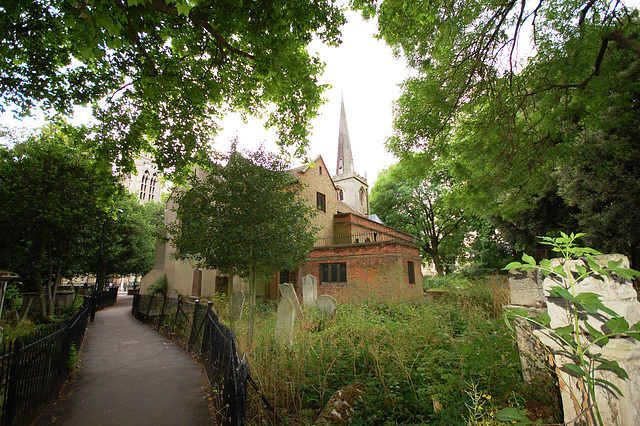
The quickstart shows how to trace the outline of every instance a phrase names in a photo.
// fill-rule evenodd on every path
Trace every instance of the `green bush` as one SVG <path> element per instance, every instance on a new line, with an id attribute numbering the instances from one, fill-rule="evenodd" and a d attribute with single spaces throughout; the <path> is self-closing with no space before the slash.
<path id="1" fill-rule="evenodd" d="M 149 286 L 148 290 L 148 294 L 153 295 L 161 294 L 166 296 L 167 295 L 168 287 L 168 280 L 166 274 L 163 274 L 155 283 Z"/>
<path id="2" fill-rule="evenodd" d="M 293 345 L 290 350 L 277 347 L 274 342 L 275 308 L 259 310 L 252 351 L 248 354 L 252 375 L 277 413 L 277 418 L 266 410 L 255 393 L 250 393 L 249 424 L 310 424 L 335 391 L 353 382 L 362 382 L 366 388 L 363 402 L 357 405 L 353 424 L 427 424 L 438 425 L 465 424 L 469 418 L 469 391 L 471 384 L 484 394 L 490 394 L 495 407 L 504 407 L 512 402 L 514 393 L 524 394 L 518 353 L 514 338 L 496 311 L 497 300 L 508 295 L 504 277 L 462 282 L 457 285 L 451 280 L 445 286 L 458 290 L 447 297 L 418 304 L 370 301 L 354 304 L 342 304 L 333 318 L 312 309 L 305 309 L 303 318 L 297 317 Z M 535 399 L 544 389 L 528 390 L 528 398 Z"/>

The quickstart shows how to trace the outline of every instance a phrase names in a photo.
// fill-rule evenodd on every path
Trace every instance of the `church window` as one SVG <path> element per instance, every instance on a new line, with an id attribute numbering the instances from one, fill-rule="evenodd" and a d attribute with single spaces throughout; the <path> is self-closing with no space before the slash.
<path id="1" fill-rule="evenodd" d="M 325 195 L 321 193 L 317 192 L 317 209 L 322 211 L 325 212 L 326 212 L 326 202 Z"/>
<path id="2" fill-rule="evenodd" d="M 156 187 L 157 181 L 157 175 L 155 172 L 150 181 L 149 189 L 149 193 L 148 200 L 154 200 L 155 196 Z"/>
<path id="3" fill-rule="evenodd" d="M 320 276 L 322 284 L 333 283 L 347 283 L 347 270 L 346 263 L 325 263 L 320 265 Z"/>
<path id="4" fill-rule="evenodd" d="M 320 165 L 319 170 L 319 174 L 322 175 L 322 168 Z"/>
<path id="5" fill-rule="evenodd" d="M 414 262 L 410 261 L 407 262 L 408 270 L 408 278 L 409 284 L 414 284 L 416 283 L 415 276 Z"/>
<path id="6" fill-rule="evenodd" d="M 343 172 L 343 158 L 341 157 L 340 156 L 339 161 L 338 172 L 341 173 Z"/>
<path id="7" fill-rule="evenodd" d="M 344 199 L 344 192 L 342 188 L 338 188 L 337 192 L 337 196 L 338 200 L 343 201 Z"/>
<path id="8" fill-rule="evenodd" d="M 146 201 L 147 199 L 147 191 L 149 186 L 150 176 L 149 172 L 145 171 L 142 177 L 141 182 L 140 192 L 140 196 L 139 196 L 142 201 Z"/>
<path id="9" fill-rule="evenodd" d="M 363 206 L 365 205 L 365 192 L 364 188 L 361 188 L 359 193 L 360 201 L 360 205 Z"/>

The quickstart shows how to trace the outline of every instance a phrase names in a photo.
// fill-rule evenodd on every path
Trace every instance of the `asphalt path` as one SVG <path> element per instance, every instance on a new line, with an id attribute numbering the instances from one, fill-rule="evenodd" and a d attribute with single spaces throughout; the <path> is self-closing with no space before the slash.
<path id="1" fill-rule="evenodd" d="M 119 293 L 117 304 L 96 314 L 95 322 L 89 325 L 80 354 L 80 368 L 75 378 L 64 387 L 59 397 L 39 418 L 36 425 L 163 425 L 201 425 L 212 424 L 209 403 L 208 387 L 201 367 L 191 355 L 162 335 L 133 319 L 130 314 L 132 297 Z"/>

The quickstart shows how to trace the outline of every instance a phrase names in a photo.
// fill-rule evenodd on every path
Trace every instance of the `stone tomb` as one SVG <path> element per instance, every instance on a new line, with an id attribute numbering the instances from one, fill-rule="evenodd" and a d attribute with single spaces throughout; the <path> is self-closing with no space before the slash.
<path id="1" fill-rule="evenodd" d="M 318 297 L 317 302 L 317 306 L 319 310 L 325 313 L 330 315 L 334 315 L 337 309 L 337 302 L 335 298 L 327 294 L 323 294 Z"/>
<path id="2" fill-rule="evenodd" d="M 288 297 L 283 297 L 278 304 L 276 321 L 275 338 L 276 342 L 286 348 L 291 348 L 293 341 L 293 334 L 296 312 L 294 302 Z"/>
<path id="3" fill-rule="evenodd" d="M 245 301 L 245 296 L 242 291 L 238 291 L 234 293 L 232 300 L 232 304 L 231 317 L 232 321 L 240 321 L 242 317 L 243 309 Z"/>
<path id="4" fill-rule="evenodd" d="M 629 380 L 622 379 L 609 370 L 596 370 L 595 378 L 610 381 L 622 392 L 623 397 L 602 387 L 597 387 L 596 396 L 604 424 L 609 425 L 629 426 L 636 425 L 640 414 L 640 342 L 622 335 L 610 339 L 609 343 L 602 348 L 593 345 L 590 349 L 594 354 L 602 353 L 603 358 L 617 362 L 627 372 Z M 510 274 L 511 307 L 523 308 L 534 314 L 547 312 L 551 318 L 551 327 L 556 328 L 568 325 L 570 316 L 564 299 L 551 298 L 548 292 L 551 288 L 562 284 L 553 276 L 545 277 L 541 274 L 516 272 Z M 630 280 L 622 278 L 614 274 L 608 276 L 595 274 L 573 285 L 576 294 L 588 292 L 599 294 L 603 304 L 623 317 L 632 325 L 640 321 L 640 303 Z M 565 421 L 579 425 L 596 423 L 594 410 L 589 408 L 589 403 L 580 384 L 575 377 L 569 374 L 563 369 L 556 369 L 559 379 L 564 411 Z M 563 349 L 548 334 L 547 330 L 537 330 L 520 326 L 517 330 L 521 358 L 529 358 L 533 355 L 542 355 L 547 351 L 531 350 L 541 343 L 545 345 L 547 350 L 554 351 L 555 365 L 561 366 L 572 361 L 556 351 Z M 609 316 L 599 311 L 596 315 L 581 311 L 582 319 L 587 321 L 596 330 L 607 331 L 604 325 Z M 622 260 L 621 268 L 629 268 L 628 258 L 620 255 L 599 255 L 594 258 L 601 267 L 606 267 L 608 262 Z M 584 266 L 584 260 L 570 260 L 568 266 L 576 275 L 577 265 Z M 541 365 L 545 362 L 539 358 L 533 362 L 523 359 L 523 367 L 533 367 L 536 363 Z M 560 264 L 557 258 L 551 261 L 552 268 Z M 584 410 L 585 415 L 576 420 Z M 529 372 L 529 380 L 534 376 Z"/>
<path id="5" fill-rule="evenodd" d="M 282 299 L 283 298 L 287 297 L 291 299 L 291 300 L 294 305 L 295 310 L 298 315 L 302 315 L 302 311 L 297 294 L 293 285 L 288 283 L 279 284 L 279 288 Z"/>
<path id="6" fill-rule="evenodd" d="M 303 306 L 308 307 L 312 307 L 316 306 L 316 302 L 318 298 L 317 283 L 317 278 L 312 275 L 305 275 L 302 279 Z"/>

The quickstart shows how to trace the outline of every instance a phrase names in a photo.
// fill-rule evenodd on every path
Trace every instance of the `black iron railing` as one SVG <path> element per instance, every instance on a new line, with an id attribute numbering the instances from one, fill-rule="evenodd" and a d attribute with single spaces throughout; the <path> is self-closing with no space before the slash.
<path id="1" fill-rule="evenodd" d="M 102 293 L 98 295 L 86 296 L 83 305 L 74 316 L 63 322 L 52 324 L 31 334 L 20 337 L 11 342 L 3 344 L 0 348 L 0 421 L 1 425 L 13 425 L 30 424 L 49 403 L 57 396 L 65 381 L 70 370 L 70 358 L 73 353 L 72 348 L 78 352 L 82 345 L 88 320 L 98 310 L 115 303 L 118 291 Z"/>
<path id="2" fill-rule="evenodd" d="M 181 298 L 165 298 L 161 296 L 134 295 L 132 314 L 136 319 L 151 325 L 157 330 L 171 338 L 198 356 L 202 364 L 209 382 L 218 418 L 215 424 L 234 425 L 245 425 L 247 383 L 249 371 L 248 363 L 245 357 L 239 358 L 233 332 L 219 320 L 218 316 L 213 311 L 211 301 L 206 308 L 200 305 L 198 301 L 190 302 Z"/>

